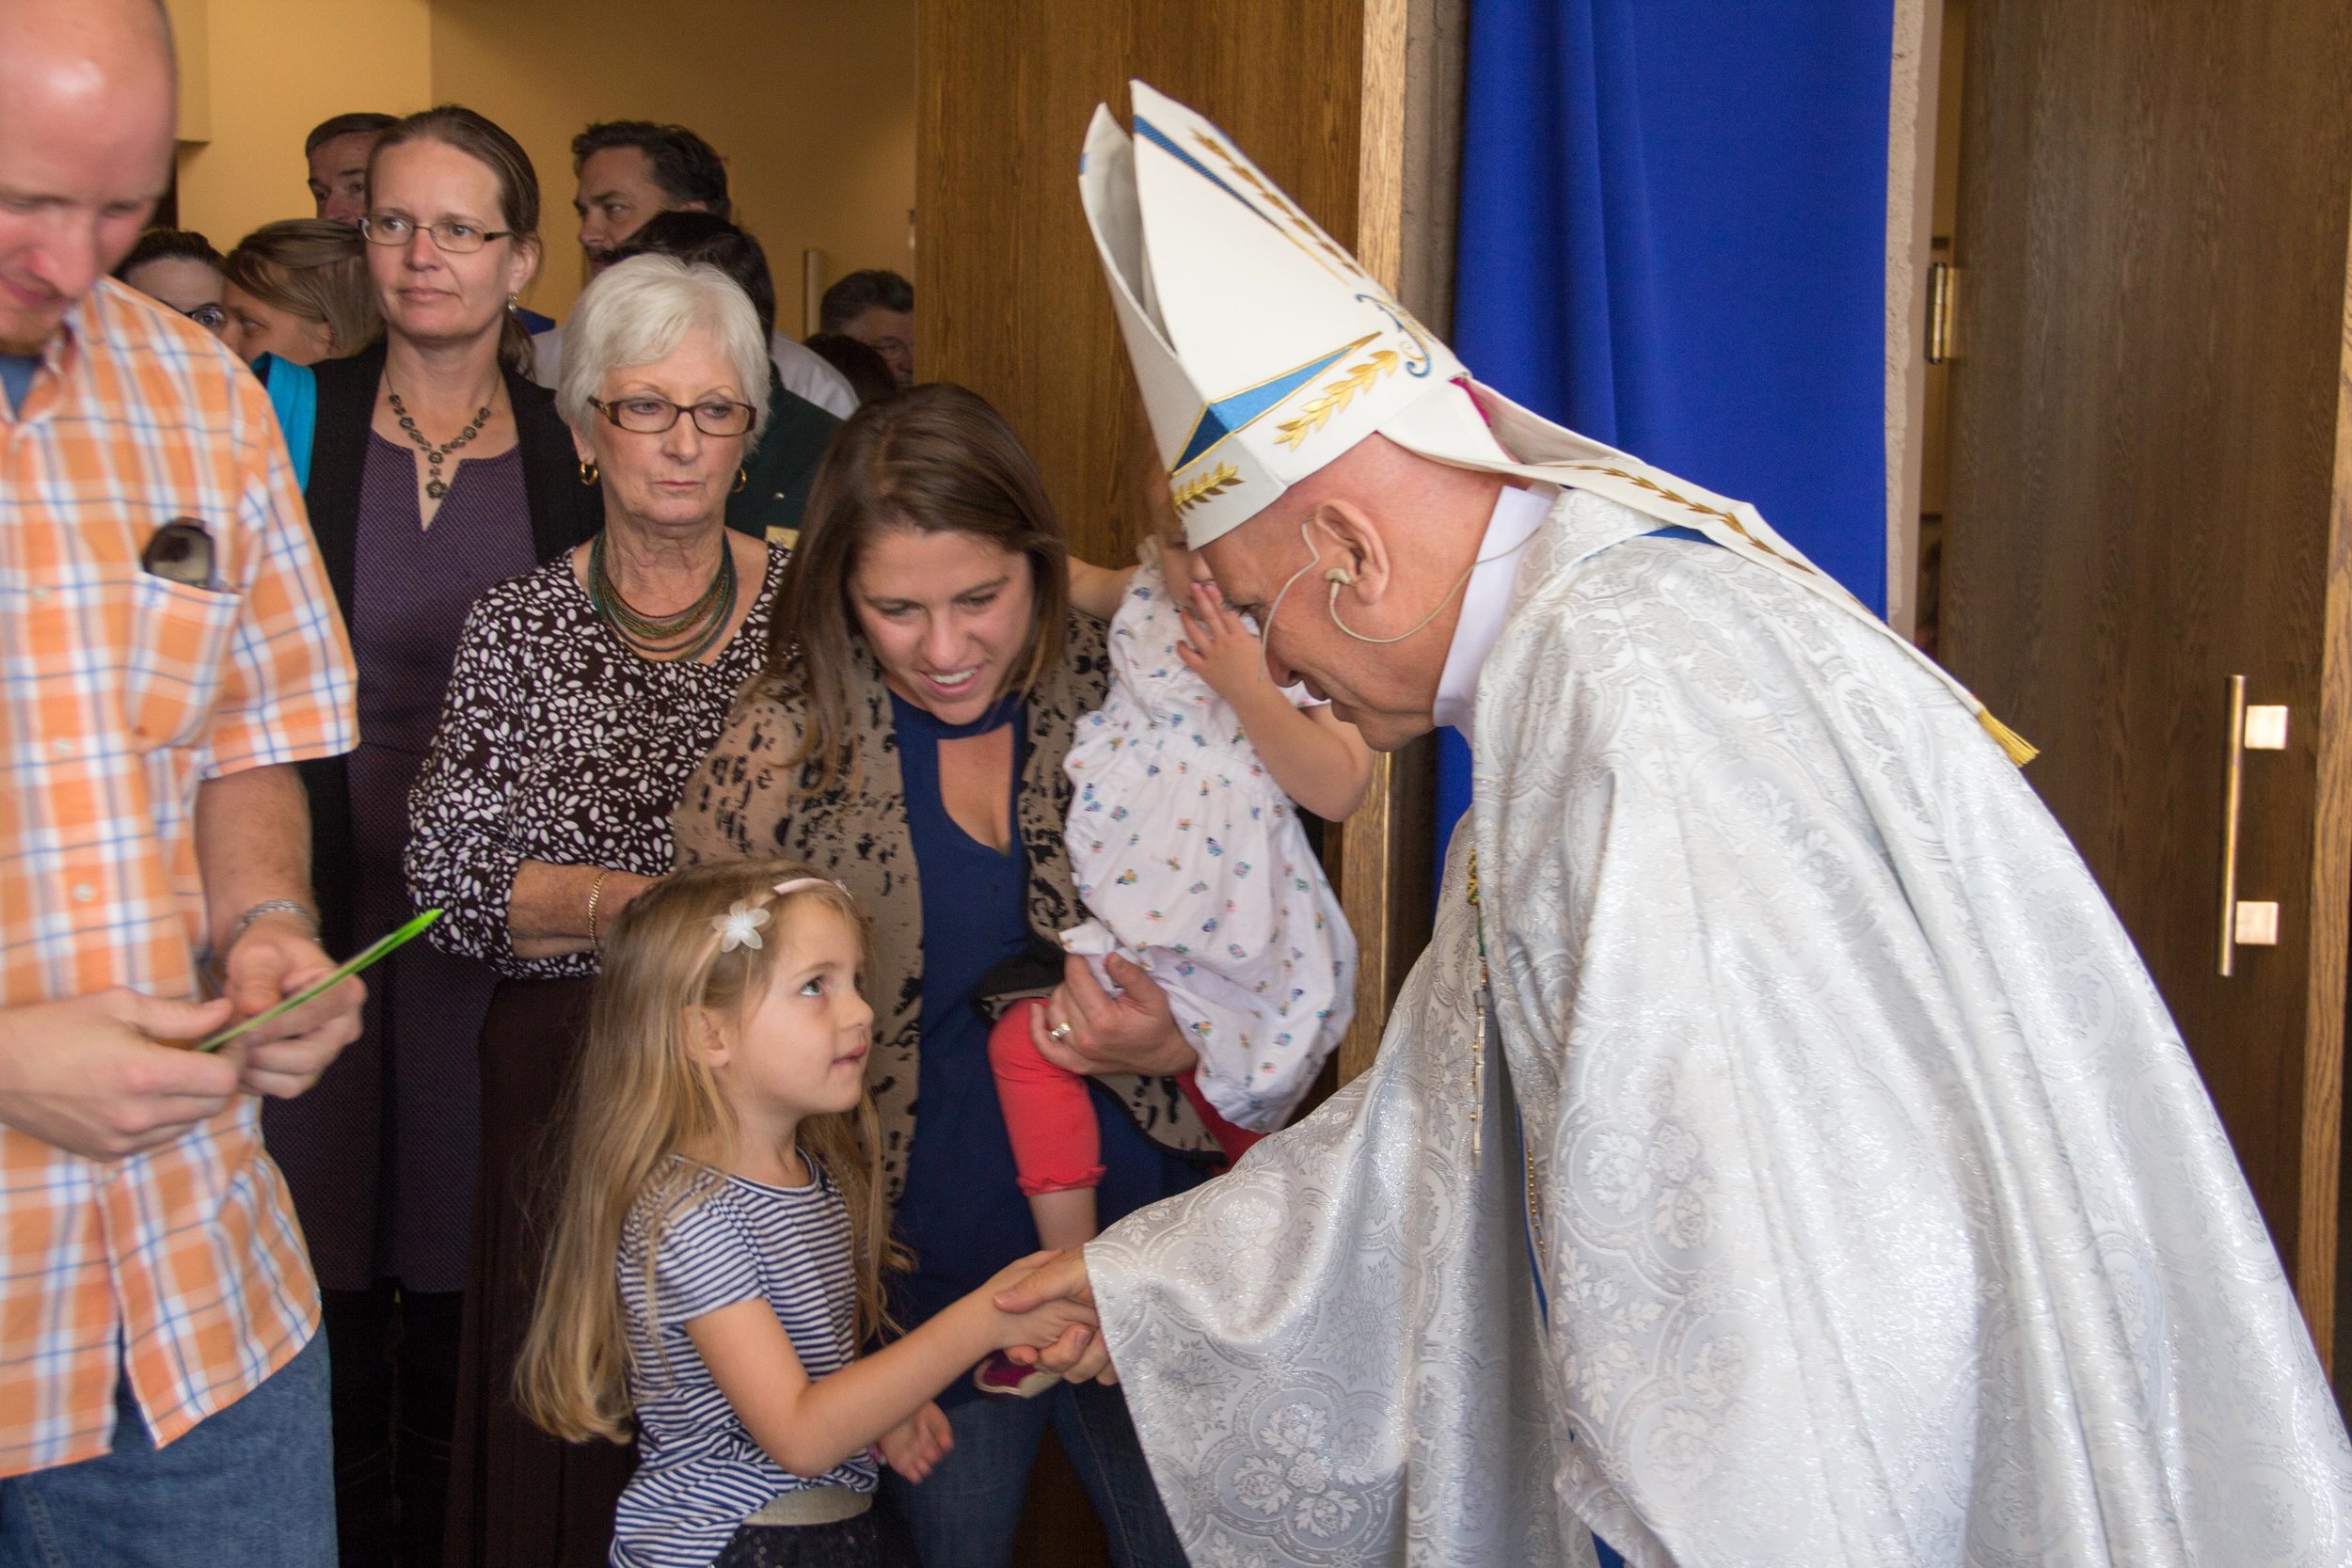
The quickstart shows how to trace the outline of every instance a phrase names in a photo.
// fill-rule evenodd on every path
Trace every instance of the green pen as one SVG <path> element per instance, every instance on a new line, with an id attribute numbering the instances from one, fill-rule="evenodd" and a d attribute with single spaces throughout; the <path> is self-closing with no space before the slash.
<path id="1" fill-rule="evenodd" d="M 193 1046 L 194 1051 L 212 1052 L 238 1037 L 256 1026 L 273 1020 L 324 994 L 345 979 L 367 969 L 427 929 L 440 918 L 442 911 L 438 908 L 423 911 L 315 983 L 262 1012 L 231 1025 Z"/>

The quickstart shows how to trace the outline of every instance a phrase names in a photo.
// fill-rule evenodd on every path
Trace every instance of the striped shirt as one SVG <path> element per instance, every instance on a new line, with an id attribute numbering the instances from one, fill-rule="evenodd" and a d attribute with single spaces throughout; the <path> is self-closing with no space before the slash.
<path id="1" fill-rule="evenodd" d="M 699 1357 L 685 1329 L 688 1322 L 744 1300 L 764 1299 L 780 1320 L 809 1379 L 837 1371 L 854 1357 L 855 1281 L 850 1213 L 836 1187 L 820 1172 L 809 1185 L 787 1190 L 727 1175 L 691 1209 L 670 1219 L 652 1244 L 650 1308 L 646 1261 L 652 1210 L 642 1202 L 626 1226 L 617 1274 L 628 1323 L 631 1395 L 638 1425 L 639 1465 L 617 1506 L 612 1562 L 621 1568 L 708 1568 L 743 1520 L 782 1493 L 818 1485 L 838 1485 L 870 1493 L 878 1483 L 875 1461 L 864 1452 L 815 1481 L 794 1476 L 776 1464 L 750 1434 Z"/>
<path id="2" fill-rule="evenodd" d="M 266 394 L 223 345 L 189 320 L 109 280 L 70 309 L 18 405 L 0 408 L 0 1006 L 17 1007 L 125 986 L 169 997 L 193 995 L 204 915 L 192 816 L 204 779 L 348 751 L 356 737 L 352 664 Z M 242 1096 L 218 1117 L 149 1153 L 101 1164 L 0 1125 L 0 1477 L 94 1457 L 111 1447 L 119 1371 L 157 1439 L 167 1444 L 258 1385 L 306 1343 L 317 1323 L 317 1293 L 280 1176 L 262 1148 L 256 1100 Z M 142 551 L 174 519 L 199 523 L 212 540 L 212 582 L 186 586 L 142 570 Z"/>

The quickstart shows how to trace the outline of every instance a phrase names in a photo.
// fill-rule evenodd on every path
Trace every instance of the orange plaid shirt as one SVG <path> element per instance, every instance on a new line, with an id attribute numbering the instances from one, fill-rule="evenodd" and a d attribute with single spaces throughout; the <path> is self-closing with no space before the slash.
<path id="1" fill-rule="evenodd" d="M 167 997 L 195 995 L 204 917 L 191 821 L 203 779 L 348 751 L 356 737 L 352 660 L 266 394 L 225 347 L 189 321 L 108 280 L 70 312 L 16 410 L 0 399 L 0 1007 L 18 1006 L 123 985 Z M 110 1449 L 119 1368 L 157 1441 L 165 1444 L 258 1386 L 316 1332 L 318 1294 L 281 1176 L 262 1148 L 258 1101 L 244 1096 L 217 1117 L 157 1149 L 113 1164 L 90 1161 L 0 1125 L 0 1477 L 82 1460 Z M 187 587 L 144 572 L 140 554 L 159 527 L 179 517 L 203 524 L 215 545 L 214 587 Z"/>

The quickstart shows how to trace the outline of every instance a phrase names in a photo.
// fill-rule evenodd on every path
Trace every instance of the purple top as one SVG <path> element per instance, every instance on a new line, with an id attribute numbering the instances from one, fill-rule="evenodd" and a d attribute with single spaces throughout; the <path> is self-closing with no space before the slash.
<path id="1" fill-rule="evenodd" d="M 464 461 L 430 528 L 421 527 L 416 491 L 414 452 L 371 430 L 364 463 L 357 537 L 352 641 L 360 674 L 358 706 L 362 744 L 389 747 L 422 759 L 437 729 L 464 620 L 477 597 L 498 583 L 529 574 L 536 567 L 519 447 L 495 457 Z"/>
<path id="2" fill-rule="evenodd" d="M 387 1278 L 421 1292 L 463 1289 L 478 1135 L 476 1043 L 497 975 L 484 965 L 415 942 L 371 973 L 362 1033 L 307 1095 L 264 1107 L 265 1141 L 286 1174 L 322 1286 L 332 1291 L 363 1291 Z M 535 565 L 520 451 L 461 462 L 430 529 L 421 526 L 412 451 L 371 432 L 364 461 L 356 538 L 354 611 L 349 625 L 358 671 L 361 739 L 345 768 L 354 842 L 349 883 L 360 939 L 369 940 L 406 919 L 412 908 L 401 863 L 410 830 L 406 800 L 439 719 L 461 628 L 472 602 L 500 582 L 531 573 Z"/>

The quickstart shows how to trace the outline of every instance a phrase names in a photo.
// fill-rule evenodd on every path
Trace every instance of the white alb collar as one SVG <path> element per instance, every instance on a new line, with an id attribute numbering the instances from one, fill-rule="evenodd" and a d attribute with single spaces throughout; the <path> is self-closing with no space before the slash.
<path id="1" fill-rule="evenodd" d="M 1559 490 L 1544 483 L 1525 487 L 1503 484 L 1478 548 L 1475 565 L 1463 590 L 1460 615 L 1441 674 L 1434 709 L 1436 723 L 1454 727 L 1471 740 L 1479 675 L 1502 631 L 1518 570 L 1534 537 L 1557 503 Z"/>

